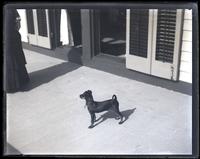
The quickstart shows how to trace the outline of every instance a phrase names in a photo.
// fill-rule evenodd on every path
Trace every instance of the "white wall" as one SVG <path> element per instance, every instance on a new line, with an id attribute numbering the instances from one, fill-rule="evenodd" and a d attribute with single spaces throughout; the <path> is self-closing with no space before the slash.
<path id="1" fill-rule="evenodd" d="M 24 42 L 28 42 L 28 37 L 27 39 L 28 34 L 27 27 L 26 14 L 25 9 L 17 9 L 18 12 L 20 16 L 21 20 L 21 27 L 19 31 L 21 35 L 21 40 Z"/>
<path id="2" fill-rule="evenodd" d="M 187 82 L 192 83 L 192 10 L 189 10 L 187 9 L 186 8 L 184 17 L 183 32 L 182 42 L 181 55 L 180 72 L 180 76 L 179 80 Z"/>

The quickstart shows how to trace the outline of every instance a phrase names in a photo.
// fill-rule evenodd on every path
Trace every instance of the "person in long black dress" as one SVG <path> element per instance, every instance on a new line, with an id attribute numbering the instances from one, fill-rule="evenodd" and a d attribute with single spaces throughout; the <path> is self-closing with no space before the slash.
<path id="1" fill-rule="evenodd" d="M 16 9 L 7 9 L 5 12 L 5 22 L 4 27 L 5 27 L 4 31 L 5 35 L 4 48 L 5 48 L 4 53 L 4 91 L 8 93 L 18 92 L 21 88 L 29 82 L 29 78 L 28 73 L 25 66 L 26 65 L 26 61 L 24 53 L 22 48 L 21 37 L 20 32 L 19 34 L 20 22 L 20 17 Z"/>

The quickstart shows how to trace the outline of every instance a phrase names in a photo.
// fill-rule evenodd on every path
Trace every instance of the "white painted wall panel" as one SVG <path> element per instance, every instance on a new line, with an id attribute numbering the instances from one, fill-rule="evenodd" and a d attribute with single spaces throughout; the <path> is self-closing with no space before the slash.
<path id="1" fill-rule="evenodd" d="M 192 20 L 184 20 L 184 24 L 183 29 L 185 30 L 192 31 Z"/>
<path id="2" fill-rule="evenodd" d="M 183 39 L 181 40 L 190 41 L 192 42 L 192 31 L 190 31 L 184 30 L 183 33 Z"/>
<path id="3" fill-rule="evenodd" d="M 185 12 L 184 16 L 183 31 L 182 43 L 181 54 L 180 69 L 180 73 L 179 80 L 187 82 L 192 83 L 192 10 L 190 10 L 186 9 Z"/>
<path id="4" fill-rule="evenodd" d="M 192 75 L 186 72 L 180 71 L 180 75 L 179 79 L 180 81 L 184 81 L 190 83 L 192 83 Z"/>
<path id="5" fill-rule="evenodd" d="M 184 19 L 188 19 L 192 20 L 192 10 L 186 9 L 185 12 Z"/>
<path id="6" fill-rule="evenodd" d="M 188 41 L 182 41 L 182 50 L 181 48 L 182 52 L 186 51 L 184 52 L 188 52 L 192 53 L 192 42 Z"/>
<path id="7" fill-rule="evenodd" d="M 185 51 L 182 52 L 181 61 L 189 62 L 192 61 L 192 53 L 190 52 L 183 52 Z"/>
<path id="8" fill-rule="evenodd" d="M 184 61 L 182 61 L 180 66 L 180 70 L 188 73 L 192 72 L 192 63 Z"/>

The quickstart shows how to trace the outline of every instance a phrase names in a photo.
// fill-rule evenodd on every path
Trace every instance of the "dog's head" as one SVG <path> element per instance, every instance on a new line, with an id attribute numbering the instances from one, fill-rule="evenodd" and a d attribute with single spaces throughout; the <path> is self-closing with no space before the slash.
<path id="1" fill-rule="evenodd" d="M 90 90 L 85 91 L 82 95 L 81 93 L 80 97 L 82 99 L 87 99 L 92 98 L 92 91 Z"/>

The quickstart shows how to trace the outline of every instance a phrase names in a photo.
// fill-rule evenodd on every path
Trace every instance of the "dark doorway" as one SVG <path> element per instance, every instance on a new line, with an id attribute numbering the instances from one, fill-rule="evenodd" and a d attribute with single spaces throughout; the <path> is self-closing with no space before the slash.
<path id="1" fill-rule="evenodd" d="M 82 44 L 81 31 L 81 18 L 80 9 L 67 9 L 68 15 L 69 15 L 69 19 L 68 23 L 70 21 L 72 35 L 73 37 L 74 46 L 77 46 Z"/>
<path id="2" fill-rule="evenodd" d="M 100 52 L 104 54 L 107 54 L 120 57 L 124 57 L 126 48 L 126 10 L 124 9 L 102 9 L 104 10 L 100 10 L 100 48 L 101 48 Z"/>

